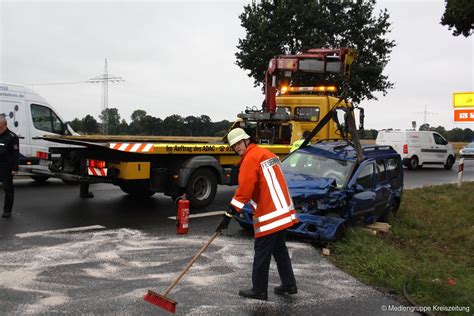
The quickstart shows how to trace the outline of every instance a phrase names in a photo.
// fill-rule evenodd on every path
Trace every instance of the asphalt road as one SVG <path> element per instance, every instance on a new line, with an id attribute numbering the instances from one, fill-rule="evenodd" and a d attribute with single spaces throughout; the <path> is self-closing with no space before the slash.
<path id="1" fill-rule="evenodd" d="M 51 180 L 42 186 L 25 179 L 15 181 L 16 200 L 12 219 L 0 220 L 0 314 L 129 314 L 134 315 L 161 314 L 162 310 L 143 301 L 142 297 L 148 288 L 163 292 L 173 279 L 211 235 L 219 220 L 219 216 L 209 216 L 190 219 L 190 234 L 182 236 L 176 235 L 174 217 L 175 209 L 170 198 L 157 194 L 145 202 L 135 202 L 113 186 L 100 184 L 90 186 L 96 198 L 84 200 L 78 198 L 78 187 L 64 185 L 61 181 Z M 251 237 L 232 221 L 230 228 L 215 241 L 170 295 L 178 304 L 178 314 L 293 315 L 307 314 L 334 315 L 380 315 L 383 308 L 396 308 L 404 305 L 365 285 L 337 269 L 321 256 L 318 249 L 305 242 L 290 240 L 288 245 L 300 291 L 296 296 L 277 296 L 272 293 L 272 287 L 279 284 L 276 268 L 272 262 L 268 302 L 241 299 L 237 294 L 239 289 L 250 286 L 253 246 Z M 425 168 L 414 171 L 405 170 L 405 187 L 409 188 L 457 181 L 457 166 L 450 171 L 438 168 Z M 225 210 L 235 187 L 220 187 L 216 201 L 206 209 L 192 212 L 198 214 Z M 467 161 L 465 167 L 464 180 L 474 181 L 474 161 Z M 72 228 L 85 229 L 77 231 L 60 231 Z"/>
<path id="2" fill-rule="evenodd" d="M 457 183 L 458 179 L 458 174 L 459 160 L 457 160 L 451 170 L 447 170 L 440 166 L 435 166 L 425 167 L 413 170 L 404 169 L 404 188 L 407 189 L 432 185 L 436 185 L 448 183 Z M 474 181 L 474 159 L 466 160 L 465 158 L 464 163 L 463 181 Z"/>

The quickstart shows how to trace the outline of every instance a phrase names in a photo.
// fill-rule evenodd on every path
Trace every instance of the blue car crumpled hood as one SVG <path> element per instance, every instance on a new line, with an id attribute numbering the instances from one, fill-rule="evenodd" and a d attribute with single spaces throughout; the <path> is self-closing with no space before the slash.
<path id="1" fill-rule="evenodd" d="M 346 195 L 343 191 L 335 190 L 335 180 L 330 178 L 315 177 L 307 174 L 293 173 L 285 172 L 285 177 L 290 193 L 297 208 L 297 216 L 299 223 L 287 229 L 288 233 L 294 235 L 315 240 L 325 240 L 330 241 L 335 239 L 338 228 L 345 222 L 345 218 L 336 218 L 315 214 L 320 210 L 331 210 L 340 207 L 346 203 Z M 253 223 L 253 210 L 249 203 L 243 207 L 242 213 L 234 217 L 241 223 L 249 229 Z"/>
<path id="2" fill-rule="evenodd" d="M 298 173 L 293 173 L 285 172 L 285 178 L 292 197 L 293 199 L 298 198 L 302 198 L 304 199 L 321 197 L 325 195 L 329 192 L 331 188 L 335 186 L 335 180 L 330 178 L 315 177 L 310 175 Z"/>

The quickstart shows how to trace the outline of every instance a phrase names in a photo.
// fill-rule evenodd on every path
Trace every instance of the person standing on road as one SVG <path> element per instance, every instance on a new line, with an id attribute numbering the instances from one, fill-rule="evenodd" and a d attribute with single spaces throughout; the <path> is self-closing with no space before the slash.
<path id="1" fill-rule="evenodd" d="M 230 203 L 229 212 L 224 215 L 216 231 L 222 230 L 227 228 L 232 217 L 243 208 L 246 203 L 250 203 L 255 211 L 253 216 L 255 237 L 254 244 L 254 256 L 252 278 L 252 288 L 238 291 L 240 296 L 254 299 L 267 300 L 269 269 L 272 254 L 275 259 L 282 284 L 274 288 L 275 294 L 297 294 L 297 288 L 293 270 L 285 241 L 286 237 L 286 229 L 292 226 L 297 222 L 296 215 L 291 197 L 280 166 L 280 160 L 275 154 L 250 142 L 250 137 L 242 128 L 237 128 L 230 131 L 227 137 L 229 145 L 241 157 L 238 181 L 239 185 Z"/>
<path id="2" fill-rule="evenodd" d="M 19 140 L 17 135 L 8 129 L 7 125 L 7 121 L 4 115 L 0 115 L 0 180 L 2 181 L 5 194 L 3 218 L 9 218 L 11 215 L 14 199 L 13 177 L 18 171 L 19 147 Z"/>

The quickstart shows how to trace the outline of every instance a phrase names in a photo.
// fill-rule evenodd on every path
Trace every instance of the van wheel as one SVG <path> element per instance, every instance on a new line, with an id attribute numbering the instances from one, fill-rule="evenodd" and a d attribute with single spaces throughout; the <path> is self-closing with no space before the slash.
<path id="1" fill-rule="evenodd" d="M 119 185 L 122 191 L 128 194 L 134 199 L 145 199 L 151 197 L 155 192 L 148 189 L 148 182 L 146 181 L 136 180 L 134 181 L 130 181 L 123 183 Z"/>
<path id="2" fill-rule="evenodd" d="M 36 183 L 43 183 L 47 181 L 50 177 L 48 176 L 30 176 L 32 180 L 33 179 Z"/>
<path id="3" fill-rule="evenodd" d="M 448 170 L 452 169 L 453 165 L 454 165 L 455 159 L 452 155 L 448 156 L 446 163 L 444 164 L 444 168 Z"/>
<path id="4" fill-rule="evenodd" d="M 203 208 L 211 204 L 215 197 L 217 190 L 217 181 L 216 176 L 210 169 L 204 168 L 199 168 L 193 173 L 188 181 L 186 188 L 186 195 L 189 200 L 192 207 L 198 209 Z"/>
<path id="5" fill-rule="evenodd" d="M 419 161 L 417 156 L 413 156 L 409 161 L 408 165 L 408 169 L 413 170 L 417 169 L 419 165 Z"/>

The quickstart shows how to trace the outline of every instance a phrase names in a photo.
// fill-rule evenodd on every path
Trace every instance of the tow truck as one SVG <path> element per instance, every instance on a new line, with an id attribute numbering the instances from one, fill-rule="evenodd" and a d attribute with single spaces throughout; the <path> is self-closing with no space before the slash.
<path id="1" fill-rule="evenodd" d="M 91 135 L 89 136 L 44 136 L 44 140 L 76 146 L 71 148 L 50 147 L 48 158 L 51 162 L 49 168 L 58 178 L 83 183 L 110 183 L 118 186 L 126 193 L 136 198 L 146 198 L 160 191 L 174 199 L 186 192 L 192 208 L 204 208 L 214 201 L 218 184 L 229 185 L 237 184 L 238 169 L 236 165 L 239 158 L 225 142 L 223 138 L 215 137 L 127 136 Z M 313 128 L 326 117 L 334 115 L 336 108 L 353 109 L 353 104 L 338 96 L 337 85 L 296 86 L 292 80 L 294 74 L 305 73 L 310 76 L 330 73 L 348 77 L 355 53 L 352 49 L 311 49 L 302 54 L 277 56 L 271 59 L 264 84 L 265 88 L 265 100 L 262 105 L 261 109 L 249 108 L 237 115 L 237 119 L 229 130 L 235 127 L 242 127 L 249 133 L 254 141 L 282 158 L 288 154 L 294 141 L 299 140 L 305 130 L 313 130 L 308 141 L 323 139 L 342 139 L 341 126 L 333 122 L 325 122 L 315 133 Z"/>

